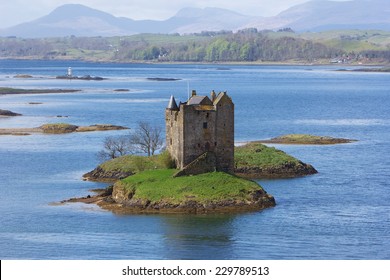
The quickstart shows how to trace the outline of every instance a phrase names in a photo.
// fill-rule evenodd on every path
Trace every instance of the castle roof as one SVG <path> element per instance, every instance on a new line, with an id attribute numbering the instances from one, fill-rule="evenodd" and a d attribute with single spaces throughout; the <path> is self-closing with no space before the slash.
<path id="1" fill-rule="evenodd" d="M 231 103 L 232 101 L 230 97 L 228 96 L 226 92 L 220 92 L 214 101 L 214 104 L 218 104 L 220 102 L 224 99 Z"/>
<path id="2" fill-rule="evenodd" d="M 193 96 L 188 100 L 187 105 L 213 105 L 212 101 L 206 96 L 200 96 L 197 95 Z"/>
<path id="3" fill-rule="evenodd" d="M 174 97 L 172 94 L 167 108 L 167 109 L 174 110 L 179 110 L 179 107 L 178 107 Z"/>

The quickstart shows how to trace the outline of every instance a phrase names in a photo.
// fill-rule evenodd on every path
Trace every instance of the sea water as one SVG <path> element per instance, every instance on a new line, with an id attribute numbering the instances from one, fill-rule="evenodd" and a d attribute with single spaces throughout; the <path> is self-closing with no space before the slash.
<path id="1" fill-rule="evenodd" d="M 278 148 L 314 166 L 320 172 L 315 175 L 293 179 L 257 181 L 276 199 L 276 207 L 253 213 L 196 215 L 117 215 L 94 206 L 80 203 L 57 205 L 60 200 L 91 194 L 90 189 L 105 188 L 106 184 L 81 181 L 82 174 L 91 170 L 99 163 L 97 155 L 106 136 L 125 135 L 128 131 L 115 131 L 80 133 L 59 135 L 0 136 L 0 259 L 390 259 L 390 109 L 390 76 L 386 73 L 371 73 L 336 71 L 340 66 L 175 65 L 87 63 L 76 61 L 27 61 L 1 60 L 0 65 L 0 87 L 33 88 L 80 89 L 77 93 L 9 95 L 0 96 L 0 108 L 24 114 L 20 117 L 0 118 L 0 128 L 36 127 L 46 123 L 64 122 L 79 125 L 106 123 L 134 128 L 139 121 L 146 121 L 164 127 L 164 111 L 172 94 L 179 102 L 188 99 L 188 89 L 196 89 L 199 94 L 207 94 L 212 91 L 227 91 L 235 104 L 235 139 L 237 143 L 274 137 L 284 134 L 301 133 L 356 139 L 354 143 L 328 146 L 290 145 L 274 145 Z M 105 77 L 104 81 L 58 80 L 54 76 L 66 74 L 68 67 L 72 67 L 73 74 L 79 76 L 88 75 Z M 154 81 L 147 78 L 180 79 L 175 81 Z M 34 78 L 13 78 L 18 74 L 29 74 Z"/>

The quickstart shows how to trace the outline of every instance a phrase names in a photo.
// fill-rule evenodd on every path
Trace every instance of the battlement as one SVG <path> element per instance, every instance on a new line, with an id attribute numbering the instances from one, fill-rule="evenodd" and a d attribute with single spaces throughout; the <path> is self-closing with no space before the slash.
<path id="1" fill-rule="evenodd" d="M 172 95 L 166 110 L 166 141 L 167 149 L 179 169 L 184 168 L 203 154 L 207 152 L 212 152 L 215 156 L 214 170 L 233 173 L 234 167 L 234 105 L 231 99 L 226 92 L 222 92 L 217 95 L 212 90 L 210 97 L 198 95 L 192 90 L 192 96 L 185 102 L 177 105 L 175 98 Z M 210 170 L 210 165 L 205 169 Z"/>

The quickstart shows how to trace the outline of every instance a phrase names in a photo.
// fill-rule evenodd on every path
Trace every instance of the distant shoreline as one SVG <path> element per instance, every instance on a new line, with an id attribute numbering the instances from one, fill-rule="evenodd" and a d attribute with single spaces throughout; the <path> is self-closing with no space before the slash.
<path id="1" fill-rule="evenodd" d="M 42 94 L 61 93 L 72 93 L 79 92 L 82 90 L 74 89 L 25 89 L 6 87 L 0 87 L 0 95 L 4 95 L 21 94 Z"/>
<path id="2" fill-rule="evenodd" d="M 97 60 L 89 59 L 49 59 L 34 57 L 29 58 L 23 57 L 18 58 L 14 57 L 2 57 L 0 60 L 15 60 L 19 61 L 23 60 L 28 61 L 46 61 L 67 62 L 78 61 L 76 62 L 95 63 L 103 63 L 126 64 L 165 65 L 232 65 L 265 66 L 350 66 L 371 67 L 375 66 L 382 67 L 388 65 L 388 63 L 380 63 L 376 62 L 368 63 L 350 63 L 346 64 L 342 63 L 338 64 L 332 63 L 325 59 L 314 62 L 302 61 L 295 60 L 283 61 L 217 61 L 213 62 L 207 61 L 200 62 L 182 61 L 160 61 L 138 60 L 119 61 L 107 59 L 108 60 L 96 59 Z"/>

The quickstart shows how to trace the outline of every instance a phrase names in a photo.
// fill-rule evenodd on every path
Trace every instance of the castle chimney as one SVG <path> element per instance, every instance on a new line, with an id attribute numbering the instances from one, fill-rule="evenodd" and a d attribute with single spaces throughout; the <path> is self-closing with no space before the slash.
<path id="1" fill-rule="evenodd" d="M 192 97 L 195 96 L 196 96 L 196 90 L 192 90 Z"/>
<path id="2" fill-rule="evenodd" d="M 211 95 L 211 101 L 214 102 L 216 98 L 216 94 L 214 90 L 212 90 Z"/>

